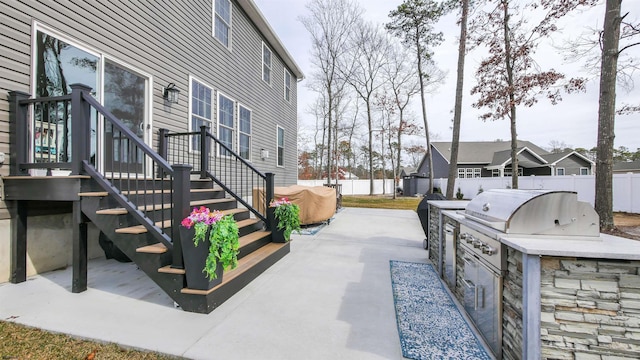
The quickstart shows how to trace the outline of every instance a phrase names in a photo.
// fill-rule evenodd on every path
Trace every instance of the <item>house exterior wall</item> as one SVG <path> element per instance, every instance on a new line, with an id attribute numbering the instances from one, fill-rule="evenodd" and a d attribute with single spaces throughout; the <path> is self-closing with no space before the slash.
<path id="1" fill-rule="evenodd" d="M 581 168 L 591 168 L 590 164 L 583 160 L 575 156 L 570 156 L 561 161 L 556 165 L 556 169 L 559 168 L 565 168 L 565 175 L 581 175 Z"/>
<path id="2" fill-rule="evenodd" d="M 295 185 L 297 178 L 297 85 L 296 76 L 236 0 L 232 0 L 231 44 L 228 49 L 212 35 L 213 0 L 157 1 L 112 0 L 108 1 L 32 1 L 0 0 L 0 152 L 10 155 L 8 91 L 21 91 L 33 94 L 32 38 L 36 24 L 54 35 L 58 34 L 75 45 L 101 54 L 109 59 L 150 75 L 149 90 L 151 94 L 150 125 L 153 136 L 152 148 L 157 148 L 157 131 L 161 128 L 183 132 L 189 128 L 190 116 L 189 112 L 190 76 L 215 89 L 212 113 L 217 113 L 215 101 L 219 92 L 252 110 L 251 164 L 261 172 L 274 172 L 276 186 Z M 262 47 L 264 42 L 272 52 L 271 85 L 262 81 Z M 180 91 L 178 104 L 167 104 L 162 96 L 162 88 L 173 82 Z M 277 126 L 285 128 L 284 145 L 284 166 L 277 166 Z M 291 75 L 291 101 L 284 100 L 284 78 L 285 68 Z M 6 203 L 0 202 L 0 220 L 11 218 Z M 8 176 L 11 158 L 0 166 L 0 176 Z M 8 227 L 0 227 L 0 239 L 10 239 Z M 3 267 L 8 260 L 8 252 L 3 251 L 0 263 Z M 260 156 L 261 149 L 268 150 L 270 155 L 263 161 Z M 217 133 L 217 117 L 213 116 L 213 135 Z M 234 123 L 235 135 L 239 129 L 237 110 Z M 59 257 L 59 267 L 66 265 L 66 259 Z M 37 229 L 38 222 L 30 221 L 30 232 L 33 225 Z M 0 272 L 0 282 L 5 278 Z"/>

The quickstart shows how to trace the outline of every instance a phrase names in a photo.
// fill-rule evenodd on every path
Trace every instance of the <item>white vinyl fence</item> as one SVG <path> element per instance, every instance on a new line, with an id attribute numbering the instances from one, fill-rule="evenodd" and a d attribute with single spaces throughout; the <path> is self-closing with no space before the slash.
<path id="1" fill-rule="evenodd" d="M 342 185 L 342 195 L 370 195 L 370 180 L 339 180 L 338 183 Z M 324 186 L 327 181 L 325 180 L 298 180 L 296 184 L 306 186 Z M 394 181 L 391 179 L 384 179 L 384 185 L 385 193 L 390 195 L 393 194 L 394 188 Z M 383 194 L 383 179 L 374 179 L 374 194 Z M 330 183 L 334 184 L 335 180 Z"/>
<path id="2" fill-rule="evenodd" d="M 584 176 L 571 175 L 567 176 L 521 176 L 518 180 L 520 189 L 542 189 L 576 191 L 579 201 L 589 202 L 594 207 L 595 195 L 595 175 Z M 613 210 L 632 213 L 640 213 L 640 174 L 613 174 Z M 484 178 L 456 179 L 455 193 L 459 187 L 465 199 L 472 199 L 479 193 L 480 189 L 485 190 L 499 188 L 503 189 L 511 187 L 511 177 L 502 177 L 500 178 Z M 435 179 L 435 186 L 445 191 L 447 184 L 447 179 Z"/>
<path id="3" fill-rule="evenodd" d="M 595 198 L 595 175 L 579 176 L 571 175 L 567 176 L 519 176 L 519 189 L 545 189 L 575 191 L 578 195 L 578 200 L 588 202 L 593 206 Z M 640 213 L 640 174 L 613 174 L 613 210 L 632 213 Z M 492 178 L 484 177 L 482 178 L 456 179 L 455 192 L 459 187 L 465 199 L 472 199 L 477 195 L 480 189 L 484 190 L 511 187 L 511 177 Z M 339 180 L 338 184 L 342 184 L 342 195 L 369 195 L 369 180 Z M 311 186 L 323 186 L 327 180 L 298 180 L 298 185 Z M 392 179 L 386 179 L 384 185 L 386 194 L 392 194 L 394 190 L 394 184 Z M 447 185 L 447 179 L 435 179 L 433 184 L 444 192 Z M 382 194 L 383 180 L 374 180 L 374 194 Z M 399 185 L 402 186 L 402 180 Z"/>

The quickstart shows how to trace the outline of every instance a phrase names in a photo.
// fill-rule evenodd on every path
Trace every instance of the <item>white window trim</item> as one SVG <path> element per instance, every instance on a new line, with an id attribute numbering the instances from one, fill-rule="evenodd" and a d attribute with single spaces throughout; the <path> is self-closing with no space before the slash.
<path id="1" fill-rule="evenodd" d="M 585 174 L 584 175 L 590 175 L 590 169 L 587 167 L 581 167 L 580 169 L 580 173 L 579 174 L 583 176 L 583 170 L 587 173 Z"/>
<path id="2" fill-rule="evenodd" d="M 276 166 L 280 168 L 284 168 L 285 166 L 285 161 L 284 152 L 286 148 L 285 145 L 285 138 L 284 140 L 285 132 L 285 128 L 277 124 L 276 129 Z M 279 129 L 282 129 L 283 135 L 283 147 L 282 145 L 283 152 L 282 165 L 281 165 L 277 162 L 279 161 L 278 156 L 279 145 L 278 143 Z"/>
<path id="3" fill-rule="evenodd" d="M 220 117 L 220 97 L 222 96 L 228 99 L 234 103 L 233 110 L 234 108 L 234 113 L 232 119 L 233 124 L 231 128 L 232 134 L 232 143 L 230 147 L 232 151 L 237 152 L 235 147 L 233 143 L 235 129 L 236 129 L 237 112 L 236 111 L 237 106 L 235 106 L 236 102 L 233 98 L 217 90 L 216 99 L 217 101 L 216 112 L 217 128 L 216 135 L 219 141 L 222 142 L 220 135 L 220 131 L 221 125 L 229 129 L 229 127 L 221 124 Z M 220 146 L 217 146 L 216 153 L 218 157 L 222 157 L 229 158 L 230 156 L 225 155 L 221 155 Z"/>
<path id="4" fill-rule="evenodd" d="M 263 82 L 264 82 L 270 86 L 271 86 L 271 80 L 273 77 L 273 51 L 268 47 L 266 43 L 262 42 L 262 53 L 261 51 L 262 56 L 261 60 L 262 78 Z M 265 48 L 270 54 L 270 63 L 268 64 L 269 72 L 269 81 L 265 81 L 265 72 L 264 70 L 266 65 L 264 60 Z"/>
<path id="5" fill-rule="evenodd" d="M 216 12 L 216 0 L 212 0 L 212 37 L 220 44 L 224 47 L 230 50 L 232 49 L 233 25 L 232 27 L 233 21 L 233 4 L 230 0 L 226 0 L 229 4 L 229 10 L 230 22 L 227 24 L 224 20 L 220 19 L 229 27 L 228 45 L 225 45 L 221 40 L 217 38 L 215 34 Z"/>
<path id="6" fill-rule="evenodd" d="M 240 135 L 245 134 L 249 136 L 249 158 L 242 158 L 248 162 L 252 162 L 252 147 L 253 149 L 252 142 L 253 138 L 252 133 L 245 133 L 241 131 L 240 120 L 241 122 L 240 115 L 240 108 L 242 107 L 250 112 L 250 127 L 253 132 L 253 110 L 247 106 L 243 105 L 238 102 L 237 107 L 238 128 L 237 135 L 237 153 L 241 158 L 240 149 Z"/>
<path id="7" fill-rule="evenodd" d="M 193 81 L 195 81 L 210 89 L 212 95 L 211 99 L 212 101 L 211 106 L 212 118 L 208 120 L 210 124 L 210 130 L 213 130 L 214 119 L 213 115 L 215 110 L 215 105 L 213 101 L 215 99 L 216 93 L 215 89 L 207 83 L 189 74 L 189 80 L 188 84 L 189 88 L 188 95 L 188 131 L 189 132 L 199 131 L 199 129 L 192 129 L 192 118 L 193 114 L 192 101 L 192 89 Z M 192 149 L 191 143 L 189 145 L 189 152 L 199 152 L 199 150 Z"/>
<path id="8" fill-rule="evenodd" d="M 291 80 L 292 78 L 290 73 L 285 67 L 284 72 L 284 84 L 283 97 L 285 101 L 290 102 L 291 102 Z M 289 86 L 287 86 L 287 75 L 289 75 Z M 289 97 L 287 100 L 287 90 L 289 90 Z"/>
<path id="9" fill-rule="evenodd" d="M 566 175 L 566 171 L 564 167 L 557 167 L 556 170 L 556 176 L 562 176 Z M 560 171 L 562 171 L 562 174 L 559 174 Z"/>
<path id="10" fill-rule="evenodd" d="M 111 62 L 125 68 L 129 71 L 141 76 L 147 78 L 145 97 L 145 103 L 147 110 L 145 114 L 147 129 L 143 129 L 143 141 L 147 144 L 152 144 L 153 140 L 153 117 L 154 109 L 153 105 L 154 95 L 154 80 L 152 75 L 126 62 L 119 59 L 100 49 L 89 46 L 50 27 L 37 21 L 32 20 L 31 43 L 31 69 L 30 94 L 34 95 L 36 90 L 37 73 L 37 31 L 43 32 L 79 49 L 99 58 L 100 65 L 97 71 L 97 79 L 96 88 L 92 89 L 98 102 L 104 105 L 104 69 L 106 61 Z M 98 119 L 96 138 L 96 154 L 104 145 L 102 115 Z M 99 171 L 104 171 L 104 153 L 98 157 L 96 164 Z M 145 170 L 148 174 L 153 172 L 150 166 Z"/>

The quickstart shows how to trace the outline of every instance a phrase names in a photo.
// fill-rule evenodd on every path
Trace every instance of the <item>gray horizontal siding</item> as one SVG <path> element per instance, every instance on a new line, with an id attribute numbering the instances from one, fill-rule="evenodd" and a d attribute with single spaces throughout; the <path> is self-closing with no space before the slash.
<path id="1" fill-rule="evenodd" d="M 87 2 L 80 0 L 64 0 L 24 1 L 0 0 L 0 128 L 0 150 L 8 154 L 8 112 L 7 93 L 11 90 L 29 91 L 31 79 L 31 24 L 35 21 L 60 33 L 74 42 L 105 54 L 151 75 L 153 79 L 152 117 L 154 133 L 160 128 L 167 128 L 172 131 L 185 131 L 188 127 L 189 84 L 187 79 L 192 75 L 252 110 L 252 159 L 255 166 L 263 172 L 275 172 L 280 185 L 295 183 L 297 177 L 296 144 L 297 133 L 296 82 L 292 78 L 292 103 L 283 100 L 283 79 L 284 63 L 274 50 L 272 60 L 272 83 L 270 87 L 261 80 L 261 53 L 263 36 L 234 1 L 232 13 L 232 45 L 229 51 L 212 36 L 212 0 L 172 1 L 154 1 L 102 0 Z M 285 127 L 285 169 L 277 168 L 276 124 Z M 161 96 L 162 87 L 173 81 L 181 92 L 179 103 L 167 106 Z M 262 148 L 269 150 L 271 156 L 266 161 L 260 160 L 259 153 Z M 5 175 L 9 166 L 7 162 L 0 169 L 0 174 Z M 0 219 L 4 207 L 0 203 Z"/>

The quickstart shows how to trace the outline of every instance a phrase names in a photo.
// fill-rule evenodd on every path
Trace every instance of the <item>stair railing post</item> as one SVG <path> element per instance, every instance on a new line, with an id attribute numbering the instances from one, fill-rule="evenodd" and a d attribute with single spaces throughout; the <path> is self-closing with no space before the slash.
<path id="1" fill-rule="evenodd" d="M 275 209 L 269 206 L 274 197 L 274 180 L 275 174 L 269 172 L 265 174 L 266 178 L 265 187 L 265 196 L 264 201 L 267 218 L 267 231 L 275 231 L 276 227 L 275 218 Z"/>
<path id="2" fill-rule="evenodd" d="M 29 146 L 32 142 L 29 138 L 28 129 L 27 106 L 21 105 L 20 101 L 31 97 L 28 93 L 16 91 L 9 91 L 10 111 L 10 125 L 12 137 L 10 143 L 15 150 L 10 152 L 14 154 L 14 159 L 10 159 L 10 175 L 28 175 L 28 171 L 21 167 L 22 164 L 27 163 Z"/>
<path id="3" fill-rule="evenodd" d="M 209 170 L 208 166 L 209 162 L 210 150 L 210 142 L 207 137 L 207 126 L 204 125 L 200 127 L 200 147 L 201 147 L 200 151 L 201 155 L 200 160 L 200 175 L 201 179 L 207 178 L 207 173 Z"/>
<path id="4" fill-rule="evenodd" d="M 168 161 L 168 141 L 167 139 L 168 129 L 160 128 L 158 132 L 158 154 L 164 159 Z M 157 171 L 157 176 L 162 179 L 164 172 L 159 165 Z"/>
<path id="5" fill-rule="evenodd" d="M 72 126 L 72 175 L 80 175 L 82 172 L 82 164 L 84 160 L 90 160 L 90 140 L 91 136 L 90 129 L 90 122 L 91 118 L 90 113 L 90 104 L 82 99 L 84 93 L 90 94 L 92 88 L 83 84 L 71 84 L 72 94 L 71 124 Z"/>
<path id="6" fill-rule="evenodd" d="M 173 243 L 173 251 L 172 268 L 184 269 L 182 249 L 181 245 L 180 230 L 179 228 L 182 220 L 189 215 L 190 209 L 190 175 L 192 167 L 191 165 L 174 164 L 172 167 L 174 171 L 173 191 L 174 203 L 171 236 Z"/>

